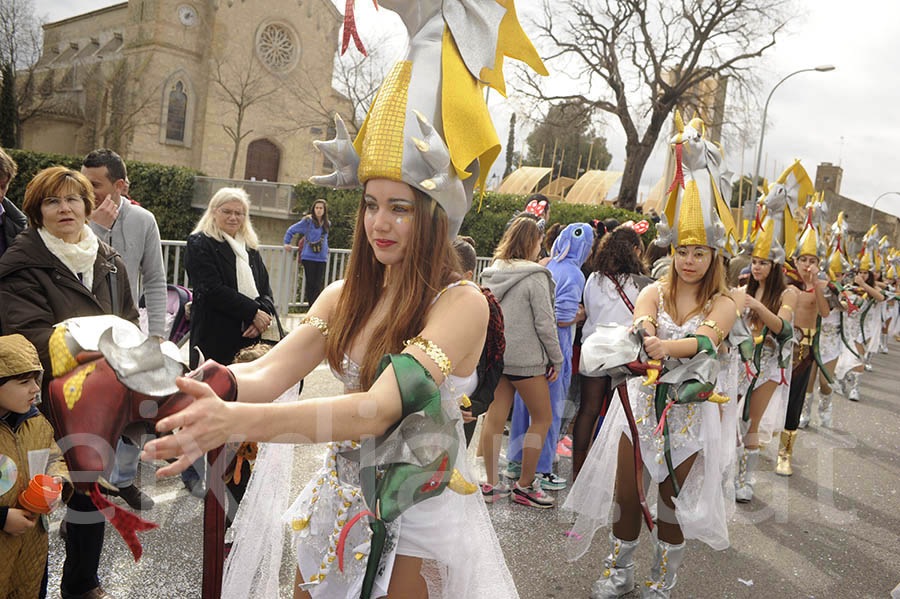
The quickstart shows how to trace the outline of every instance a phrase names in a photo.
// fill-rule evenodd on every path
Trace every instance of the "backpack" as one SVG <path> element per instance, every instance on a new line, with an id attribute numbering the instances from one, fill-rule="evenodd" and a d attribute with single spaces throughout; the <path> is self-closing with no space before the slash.
<path id="1" fill-rule="evenodd" d="M 472 415 L 476 417 L 487 410 L 494 397 L 494 391 L 503 372 L 504 364 L 503 358 L 506 347 L 503 316 L 500 304 L 488 288 L 481 287 L 482 292 L 488 302 L 490 315 L 485 342 L 476 370 L 478 377 L 478 385 L 470 397 L 472 404 Z"/>

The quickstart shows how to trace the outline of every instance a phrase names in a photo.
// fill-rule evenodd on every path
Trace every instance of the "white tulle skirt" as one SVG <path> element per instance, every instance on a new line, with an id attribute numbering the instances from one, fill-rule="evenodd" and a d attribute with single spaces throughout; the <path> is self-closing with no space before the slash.
<path id="1" fill-rule="evenodd" d="M 733 508 L 733 501 L 727 500 L 725 490 L 731 475 L 729 452 L 733 457 L 735 439 L 733 418 L 723 417 L 718 404 L 704 402 L 699 404 L 672 407 L 669 413 L 673 460 L 676 465 L 696 452 L 697 456 L 678 497 L 674 499 L 676 516 L 685 538 L 701 540 L 718 551 L 729 546 L 727 521 Z M 611 406 L 598 436 L 562 508 L 575 512 L 576 518 L 567 546 L 567 557 L 571 560 L 578 559 L 587 551 L 597 530 L 612 524 L 617 516 L 614 494 L 617 465 L 618 444 L 622 434 L 631 437 L 621 403 L 617 401 Z M 656 426 L 655 413 L 646 410 L 648 388 L 641 386 L 641 379 L 632 378 L 628 385 L 631 406 L 636 419 L 645 418 L 638 426 L 644 466 L 654 482 L 660 482 L 669 475 L 653 430 Z M 649 502 L 656 494 L 655 484 L 653 489 L 646 489 Z"/>
<path id="2" fill-rule="evenodd" d="M 820 353 L 823 364 L 839 358 L 843 344 L 840 338 L 839 327 L 840 312 L 836 310 L 832 310 L 829 315 L 822 322 L 822 326 L 820 336 Z"/>

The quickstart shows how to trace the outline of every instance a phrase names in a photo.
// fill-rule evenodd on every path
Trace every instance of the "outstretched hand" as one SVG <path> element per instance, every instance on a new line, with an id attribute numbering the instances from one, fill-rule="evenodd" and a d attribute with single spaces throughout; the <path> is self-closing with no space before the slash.
<path id="1" fill-rule="evenodd" d="M 233 430 L 232 419 L 233 406 L 220 399 L 207 384 L 187 377 L 179 377 L 176 381 L 179 390 L 194 397 L 195 401 L 186 408 L 159 421 L 156 426 L 157 432 L 163 433 L 175 431 L 174 433 L 151 441 L 145 445 L 141 458 L 145 460 L 178 458 L 175 462 L 157 471 L 157 478 L 181 473 L 208 451 L 224 444 Z"/>

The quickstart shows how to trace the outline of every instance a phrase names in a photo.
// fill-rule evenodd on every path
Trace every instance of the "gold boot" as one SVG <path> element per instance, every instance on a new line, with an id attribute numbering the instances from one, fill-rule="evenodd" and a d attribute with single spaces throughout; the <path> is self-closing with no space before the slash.
<path id="1" fill-rule="evenodd" d="M 775 471 L 777 475 L 786 476 L 792 476 L 791 460 L 793 448 L 798 432 L 797 430 L 787 431 L 781 431 L 780 444 Z"/>

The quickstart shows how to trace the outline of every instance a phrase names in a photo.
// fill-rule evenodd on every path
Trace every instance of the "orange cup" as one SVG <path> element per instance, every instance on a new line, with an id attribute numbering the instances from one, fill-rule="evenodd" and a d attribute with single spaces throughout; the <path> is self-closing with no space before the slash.
<path id="1" fill-rule="evenodd" d="M 52 509 L 54 503 L 60 495 L 62 490 L 62 485 L 55 482 L 51 476 L 40 474 L 33 477 L 28 486 L 19 496 L 19 503 L 26 509 L 37 514 L 48 514 Z"/>

